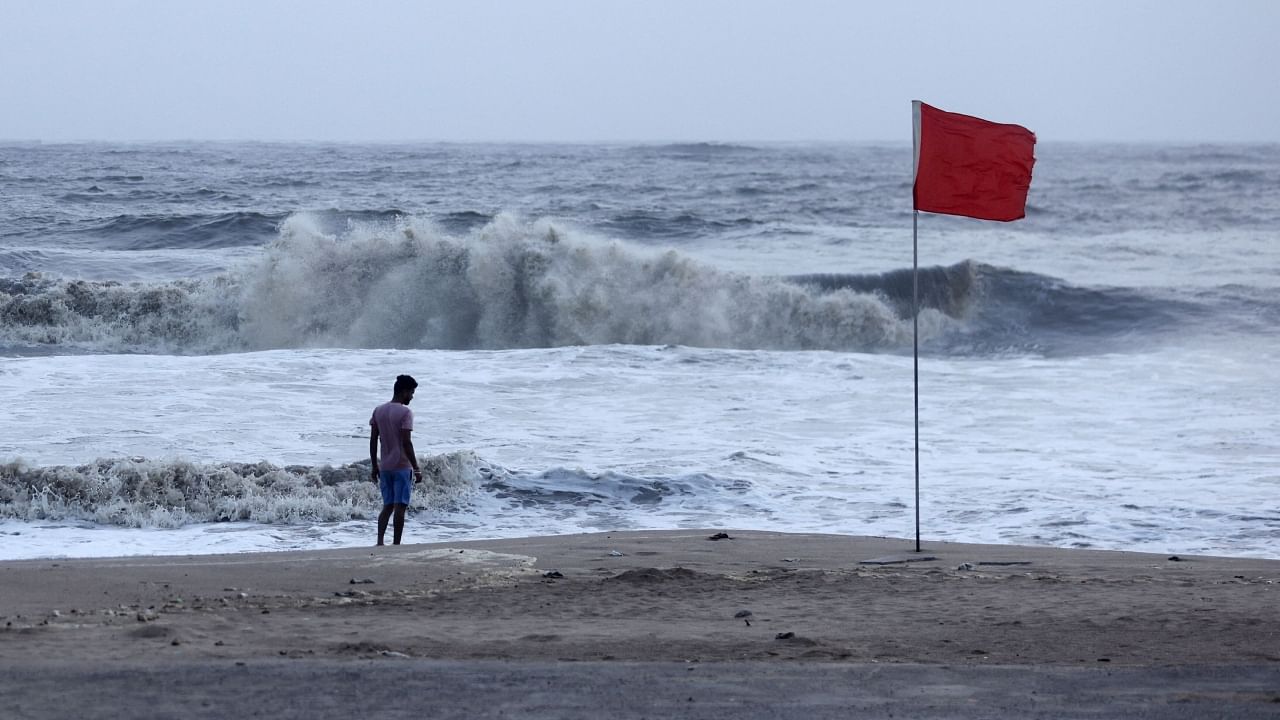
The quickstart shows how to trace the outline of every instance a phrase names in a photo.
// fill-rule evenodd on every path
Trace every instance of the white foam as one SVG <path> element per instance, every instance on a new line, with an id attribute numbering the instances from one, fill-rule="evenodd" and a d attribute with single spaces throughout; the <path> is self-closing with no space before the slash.
<path id="1" fill-rule="evenodd" d="M 21 457 L 30 466 L 66 465 L 136 455 L 195 463 L 254 462 L 312 465 L 349 463 L 367 454 L 367 416 L 397 373 L 410 372 L 422 383 L 414 403 L 419 449 L 425 453 L 473 452 L 518 493 L 479 492 L 448 509 L 421 510 L 410 525 L 415 540 L 505 536 L 633 527 L 725 526 L 903 536 L 912 535 L 911 359 L 896 356 L 605 346 L 487 352 L 314 350 L 210 356 L 71 356 L 0 360 L 0 459 Z M 921 367 L 923 514 L 926 535 L 945 539 L 1273 556 L 1280 529 L 1274 498 L 1280 454 L 1280 414 L 1260 387 L 1280 386 L 1280 370 L 1262 355 L 1216 349 L 1070 359 L 924 360 Z M 367 542 L 368 527 L 343 521 L 317 523 L 300 512 L 289 523 L 242 534 L 228 548 L 294 547 L 334 541 Z M 30 556 L 50 547 L 25 532 L 21 543 L 3 542 L 5 557 Z M 203 545 L 183 545 L 186 531 L 165 541 L 174 552 L 198 552 Z M 104 531 L 27 529 L 39 536 Z M 576 502 L 544 502 L 557 492 L 573 493 Z"/>

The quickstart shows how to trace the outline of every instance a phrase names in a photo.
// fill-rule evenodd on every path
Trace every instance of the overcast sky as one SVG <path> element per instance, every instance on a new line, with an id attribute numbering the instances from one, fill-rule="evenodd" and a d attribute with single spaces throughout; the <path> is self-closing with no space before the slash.
<path id="1" fill-rule="evenodd" d="M 345 140 L 709 141 L 910 140 L 910 100 L 920 99 L 944 109 L 1027 125 L 1042 140 L 1193 141 L 1280 141 L 1280 3 L 1269 0 L 811 0 L 0 0 L 0 138 L 39 140 L 161 140 L 184 139 Z"/>

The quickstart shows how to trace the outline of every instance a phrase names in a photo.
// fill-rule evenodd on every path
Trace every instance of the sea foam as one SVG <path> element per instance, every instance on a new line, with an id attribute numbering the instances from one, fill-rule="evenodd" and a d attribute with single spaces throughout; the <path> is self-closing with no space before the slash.
<path id="1" fill-rule="evenodd" d="M 177 527 L 194 523 L 245 521 L 272 524 L 299 522 L 327 522 L 375 517 L 381 504 L 377 487 L 371 480 L 368 462 L 333 466 L 278 466 L 267 463 L 196 463 L 177 460 L 150 460 L 143 458 L 110 458 L 73 466 L 29 467 L 19 461 L 0 465 L 0 517 L 27 521 L 78 520 L 124 527 Z M 481 465 L 473 453 L 462 451 L 422 458 L 424 480 L 413 493 L 413 506 L 418 509 L 450 508 L 475 489 L 482 476 Z"/>

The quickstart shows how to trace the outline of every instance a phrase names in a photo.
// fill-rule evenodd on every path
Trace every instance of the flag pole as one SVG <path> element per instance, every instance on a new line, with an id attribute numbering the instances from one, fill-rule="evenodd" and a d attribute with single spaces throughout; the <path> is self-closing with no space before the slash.
<path id="1" fill-rule="evenodd" d="M 918 320 L 919 310 L 918 287 L 918 206 L 916 192 L 916 184 L 919 172 L 921 137 L 921 101 L 912 101 L 913 129 L 913 186 L 912 190 L 913 212 L 913 272 L 912 276 L 913 360 L 914 435 L 915 493 L 915 552 L 921 552 L 920 533 L 920 472 L 919 449 L 919 381 Z"/>
<path id="2" fill-rule="evenodd" d="M 915 501 L 915 552 L 921 552 L 920 531 L 920 472 L 919 449 L 919 363 L 918 340 L 918 315 L 919 311 L 918 292 L 918 210 L 913 209 L 913 295 L 912 299 L 913 333 L 913 375 L 914 421 Z"/>
<path id="3" fill-rule="evenodd" d="M 915 514 L 916 552 L 920 552 L 919 350 L 918 216 L 920 210 L 933 213 L 965 216 L 981 220 L 1010 221 L 1025 217 L 1027 193 L 1030 187 L 1036 138 L 1030 130 L 1018 125 L 996 123 L 972 116 L 945 112 L 914 99 L 912 103 L 914 134 L 913 199 L 913 267 L 912 284 L 914 416 L 915 436 Z"/>

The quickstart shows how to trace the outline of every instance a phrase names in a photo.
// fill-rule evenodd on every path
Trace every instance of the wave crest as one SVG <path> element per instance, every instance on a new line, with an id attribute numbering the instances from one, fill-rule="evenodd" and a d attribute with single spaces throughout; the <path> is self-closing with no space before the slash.
<path id="1" fill-rule="evenodd" d="M 900 310 L 879 291 L 853 287 L 823 288 L 778 277 L 756 277 L 720 271 L 673 250 L 657 252 L 579 236 L 545 220 L 528 223 L 504 214 L 462 237 L 448 235 L 428 219 L 400 216 L 393 221 L 353 222 L 340 234 L 327 233 L 322 220 L 300 213 L 282 223 L 277 238 L 252 262 L 231 274 L 151 285 L 51 280 L 35 274 L 0 283 L 0 346 L 53 345 L 87 350 L 197 353 L 307 347 L 493 349 L 608 344 L 663 344 L 750 349 L 814 349 L 870 351 L 907 347 L 911 331 Z M 925 331 L 946 321 L 940 313 L 925 318 Z"/>

